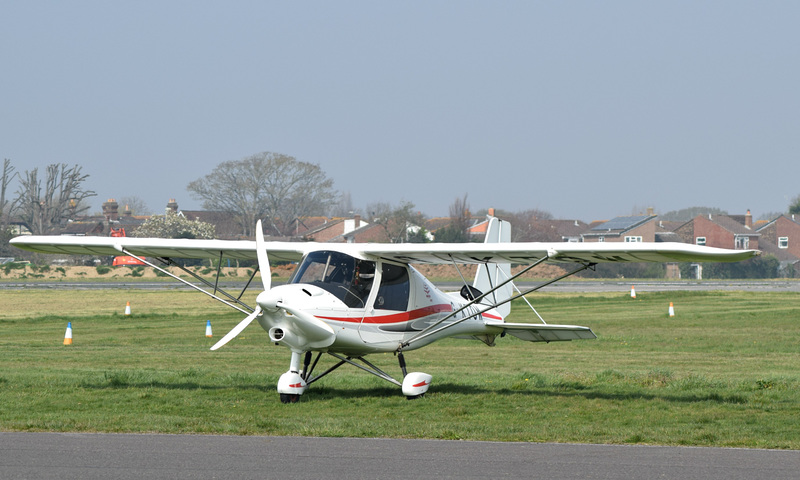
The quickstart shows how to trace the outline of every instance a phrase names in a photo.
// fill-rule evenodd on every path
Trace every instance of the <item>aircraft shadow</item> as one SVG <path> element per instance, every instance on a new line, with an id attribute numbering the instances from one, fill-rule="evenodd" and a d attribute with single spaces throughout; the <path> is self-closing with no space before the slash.
<path id="1" fill-rule="evenodd" d="M 605 392 L 581 385 L 548 388 L 544 387 L 527 388 L 523 390 L 507 388 L 496 388 L 450 383 L 434 383 L 428 394 L 480 395 L 489 394 L 509 397 L 518 396 L 565 398 L 583 398 L 589 400 L 607 400 L 611 401 L 630 400 L 642 400 L 647 401 L 660 400 L 676 403 L 689 403 L 712 402 L 722 404 L 745 404 L 748 400 L 744 396 L 732 394 L 721 394 L 714 392 L 703 394 L 690 393 L 680 394 L 661 392 Z M 276 386 L 272 383 L 261 385 L 246 384 L 212 385 L 192 381 L 180 382 L 140 381 L 129 382 L 113 378 L 109 380 L 81 382 L 80 387 L 95 390 L 110 390 L 128 388 L 155 388 L 169 390 L 190 390 L 217 391 L 233 389 L 257 391 L 268 395 L 275 393 Z M 314 383 L 307 391 L 304 397 L 320 399 L 337 398 L 342 399 L 396 397 L 401 394 L 399 387 L 381 386 L 362 388 L 344 388 Z"/>
<path id="2" fill-rule="evenodd" d="M 724 395 L 713 392 L 706 394 L 685 393 L 685 395 L 669 393 L 636 392 L 616 393 L 594 390 L 590 387 L 572 387 L 566 390 L 562 387 L 544 388 L 530 388 L 523 390 L 518 390 L 506 388 L 495 388 L 449 383 L 434 383 L 427 395 L 435 394 L 476 395 L 490 394 L 509 397 L 514 396 L 545 397 L 562 398 L 566 397 L 613 401 L 628 400 L 641 400 L 648 401 L 659 400 L 676 403 L 690 403 L 711 402 L 722 404 L 742 404 L 747 403 L 747 399 L 740 395 Z M 306 396 L 322 397 L 351 398 L 378 397 L 396 397 L 400 393 L 398 387 L 383 387 L 348 389 L 313 385 L 306 393 Z"/>

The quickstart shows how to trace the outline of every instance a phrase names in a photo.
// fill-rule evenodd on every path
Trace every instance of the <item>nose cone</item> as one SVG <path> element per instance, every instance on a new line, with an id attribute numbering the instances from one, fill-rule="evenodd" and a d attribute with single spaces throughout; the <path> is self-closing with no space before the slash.
<path id="1" fill-rule="evenodd" d="M 263 310 L 275 312 L 278 308 L 277 303 L 281 301 L 282 297 L 281 293 L 275 289 L 271 289 L 266 291 L 261 292 L 257 297 L 256 302 Z"/>

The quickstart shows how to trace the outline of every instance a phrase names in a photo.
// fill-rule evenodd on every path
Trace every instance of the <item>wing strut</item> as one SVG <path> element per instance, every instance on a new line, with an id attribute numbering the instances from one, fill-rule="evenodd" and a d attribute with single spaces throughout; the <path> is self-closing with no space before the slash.
<path id="1" fill-rule="evenodd" d="M 486 297 L 527 272 L 533 268 L 549 259 L 550 254 L 547 254 L 519 272 L 491 289 L 472 299 L 466 304 L 452 312 L 440 320 L 434 323 L 420 332 L 415 336 L 400 345 L 399 350 L 412 343 L 431 334 L 458 324 L 474 316 L 472 315 L 466 316 L 461 319 L 440 328 L 435 328 L 439 325 L 476 304 Z M 507 303 L 517 297 L 513 297 L 498 304 L 491 305 L 487 308 L 475 315 L 479 315 L 501 304 Z"/>
<path id="2" fill-rule="evenodd" d="M 473 305 L 477 304 L 479 300 L 517 278 L 535 266 L 548 259 L 548 257 L 544 257 L 507 280 L 501 283 L 488 292 L 483 294 L 460 308 L 454 311 L 439 321 L 433 324 L 408 340 L 400 344 L 397 351 L 402 351 L 402 349 L 429 336 L 459 324 L 467 319 L 479 316 L 496 307 L 510 302 L 579 272 L 595 266 L 595 263 L 587 263 L 563 275 L 547 281 L 498 303 L 493 305 L 488 306 L 474 315 L 464 317 L 451 323 L 435 328 L 443 322 L 453 317 L 460 312 Z"/>
<path id="3" fill-rule="evenodd" d="M 236 303 L 232 303 L 219 296 L 193 284 L 184 279 L 177 276 L 144 258 L 133 254 L 122 247 L 116 247 L 119 251 L 140 261 L 168 276 L 208 296 L 249 316 L 255 309 L 237 299 L 223 290 L 220 290 L 221 293 Z M 170 265 L 176 266 L 209 287 L 213 286 L 208 281 L 198 276 L 193 272 L 191 272 L 168 258 L 159 258 L 160 262 Z M 249 312 L 238 305 L 241 305 L 251 310 Z"/>

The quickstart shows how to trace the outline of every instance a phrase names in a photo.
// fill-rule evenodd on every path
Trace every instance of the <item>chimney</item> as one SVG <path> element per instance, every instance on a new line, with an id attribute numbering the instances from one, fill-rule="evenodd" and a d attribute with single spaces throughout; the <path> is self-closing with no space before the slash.
<path id="1" fill-rule="evenodd" d="M 166 207 L 166 213 L 177 213 L 178 211 L 178 205 L 175 199 L 170 199 Z"/>
<path id="2" fill-rule="evenodd" d="M 649 216 L 653 216 L 654 214 L 654 207 L 647 207 L 647 215 Z"/>
<path id="3" fill-rule="evenodd" d="M 133 212 L 130 207 L 130 206 L 126 204 L 123 210 L 123 216 L 129 217 L 132 216 Z"/>
<path id="4" fill-rule="evenodd" d="M 488 211 L 488 215 L 494 217 L 495 215 L 495 209 L 493 208 L 489 208 Z"/>
<path id="5" fill-rule="evenodd" d="M 745 227 L 749 229 L 753 228 L 752 227 L 752 216 L 749 208 L 745 216 Z"/>
<path id="6" fill-rule="evenodd" d="M 117 221 L 119 216 L 118 211 L 118 203 L 113 198 L 106 200 L 108 201 L 102 204 L 103 215 L 110 221 Z"/>
<path id="7" fill-rule="evenodd" d="M 354 228 L 356 229 L 360 228 L 361 220 L 361 215 L 359 214 L 355 214 L 354 217 Z"/>

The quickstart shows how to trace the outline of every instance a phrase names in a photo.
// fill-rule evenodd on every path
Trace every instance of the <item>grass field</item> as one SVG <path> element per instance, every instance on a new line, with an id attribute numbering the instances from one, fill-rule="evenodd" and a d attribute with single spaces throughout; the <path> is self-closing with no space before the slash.
<path id="1" fill-rule="evenodd" d="M 478 440 L 725 446 L 800 449 L 800 294 L 769 292 L 693 292 L 639 293 L 636 300 L 621 294 L 538 294 L 531 298 L 547 322 L 589 325 L 598 336 L 597 340 L 534 345 L 511 338 L 499 339 L 493 348 L 474 341 L 448 340 L 405 354 L 410 369 L 433 374 L 433 387 L 423 399 L 408 402 L 396 387 L 353 368 L 343 368 L 310 387 L 298 404 L 281 405 L 274 390 L 279 375 L 288 368 L 289 351 L 269 344 L 266 333 L 254 324 L 219 352 L 207 350 L 242 317 L 194 292 L 176 291 L 112 290 L 84 291 L 32 290 L 0 292 L 0 431 L 144 432 L 426 438 Z M 400 376 L 395 357 L 387 354 L 369 357 L 381 368 Z M 515 304 L 511 321 L 528 321 L 533 317 L 523 304 Z M 62 345 L 67 322 L 73 322 L 74 345 Z M 216 338 L 205 338 L 205 323 L 211 319 Z M 122 311 L 129 300 L 134 314 L 126 318 Z M 668 303 L 674 301 L 676 317 L 667 316 Z"/>

